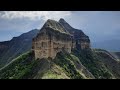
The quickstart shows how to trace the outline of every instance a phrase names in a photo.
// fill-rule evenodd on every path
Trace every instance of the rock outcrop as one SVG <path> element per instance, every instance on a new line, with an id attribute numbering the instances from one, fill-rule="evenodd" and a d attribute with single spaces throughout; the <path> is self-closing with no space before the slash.
<path id="1" fill-rule="evenodd" d="M 67 32 L 68 30 L 70 34 L 73 35 L 73 39 L 76 45 L 75 46 L 76 48 L 80 50 L 81 49 L 85 49 L 90 48 L 90 40 L 88 36 L 84 34 L 85 33 L 81 30 L 76 29 L 70 26 L 65 20 L 61 18 L 59 21 L 59 23 L 61 23 L 65 30 L 66 28 Z"/>
<path id="2" fill-rule="evenodd" d="M 52 57 L 50 58 L 54 59 L 57 53 L 63 50 L 64 50 L 69 53 L 71 53 L 72 48 L 76 48 L 80 50 L 81 49 L 85 49 L 90 48 L 90 41 L 88 36 L 87 36 L 80 30 L 72 28 L 64 19 L 60 19 L 59 22 L 55 21 L 56 20 L 51 20 L 49 19 L 43 26 L 38 34 L 33 40 L 32 47 L 32 49 L 34 52 L 36 60 L 37 58 L 42 59 L 40 58 L 45 58 Z"/>
<path id="3" fill-rule="evenodd" d="M 32 47 L 34 50 L 35 54 L 35 58 L 47 58 L 49 57 L 54 58 L 58 52 L 59 52 L 63 49 L 70 53 L 71 53 L 72 43 L 72 36 L 68 33 L 70 32 L 65 31 L 65 30 L 61 24 L 53 20 L 47 20 L 47 21 L 42 28 L 39 33 L 36 37 L 36 38 L 33 39 L 33 47 Z"/>

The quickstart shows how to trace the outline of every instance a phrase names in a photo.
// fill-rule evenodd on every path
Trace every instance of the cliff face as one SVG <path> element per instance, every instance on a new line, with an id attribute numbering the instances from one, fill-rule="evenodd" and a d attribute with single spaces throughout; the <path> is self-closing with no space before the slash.
<path id="1" fill-rule="evenodd" d="M 36 59 L 39 58 L 49 58 L 47 57 L 55 58 L 56 54 L 62 50 L 63 49 L 68 52 L 71 53 L 72 41 L 71 35 L 66 31 L 64 29 L 61 24 L 60 24 L 57 22 L 53 20 L 48 20 L 44 25 L 37 36 L 35 36 L 37 37 L 33 39 L 33 47 L 32 47 L 35 53 L 35 57 Z"/>
<path id="2" fill-rule="evenodd" d="M 2 51 L 4 56 L 4 61 L 6 57 L 7 58 L 11 60 L 11 58 L 15 57 L 19 54 L 20 56 L 14 59 L 9 63 L 0 69 L 0 79 L 115 79 L 120 78 L 120 63 L 118 59 L 120 58 L 116 57 L 112 54 L 104 50 L 98 49 L 90 49 L 90 41 L 88 36 L 86 35 L 80 30 L 72 28 L 67 22 L 62 19 L 61 18 L 59 22 L 52 20 L 47 20 L 47 21 L 43 26 L 40 31 L 37 30 L 23 34 L 21 36 L 13 38 L 11 41 L 5 42 L 0 43 L 0 56 Z M 21 55 L 19 53 L 22 53 L 27 51 L 30 50 L 31 44 L 32 41 L 32 51 L 25 53 Z M 8 48 L 8 51 L 4 51 L 4 54 L 2 50 L 7 50 Z M 119 52 L 117 52 L 117 55 L 119 55 Z M 35 54 L 35 59 L 33 55 L 33 54 Z M 35 38 L 32 37 L 36 36 Z M 47 58 L 50 57 L 52 58 Z"/>
<path id="3" fill-rule="evenodd" d="M 81 30 L 76 29 L 70 26 L 65 20 L 61 18 L 59 21 L 60 25 L 61 23 L 65 30 L 66 28 L 67 32 L 68 30 L 70 34 L 73 35 L 73 39 L 76 45 L 75 46 L 76 48 L 80 50 L 81 49 L 85 49 L 90 48 L 90 40 L 88 36 L 84 34 L 85 33 Z"/>
<path id="4" fill-rule="evenodd" d="M 67 22 L 62 19 L 59 20 L 59 22 L 52 20 L 49 19 L 43 26 L 40 31 L 38 35 L 33 39 L 32 48 L 32 49 L 34 52 L 36 60 L 37 58 L 41 59 L 42 58 L 46 58 L 50 57 L 54 59 L 57 53 L 63 50 L 64 50 L 69 53 L 71 53 L 72 48 L 83 49 L 90 48 L 90 41 L 88 37 L 89 36 L 87 36 L 80 30 L 75 29 L 70 26 Z"/>

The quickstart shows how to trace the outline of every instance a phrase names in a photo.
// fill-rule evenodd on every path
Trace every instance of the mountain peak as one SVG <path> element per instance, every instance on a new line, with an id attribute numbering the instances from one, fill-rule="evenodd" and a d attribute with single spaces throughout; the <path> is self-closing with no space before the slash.
<path id="1" fill-rule="evenodd" d="M 48 19 L 45 24 L 45 26 L 49 26 L 47 27 L 52 26 L 56 23 L 57 23 L 57 21 L 50 19 Z"/>
<path id="2" fill-rule="evenodd" d="M 70 30 L 74 28 L 72 27 L 62 18 L 59 20 L 60 25 L 61 23 L 62 25 L 65 29 Z"/>
<path id="3" fill-rule="evenodd" d="M 52 19 L 49 19 L 45 22 L 58 22 Z"/>
<path id="4" fill-rule="evenodd" d="M 59 22 L 62 22 L 67 23 L 63 18 L 60 18 Z"/>
<path id="5" fill-rule="evenodd" d="M 64 27 L 60 23 L 54 20 L 51 19 L 48 19 L 45 23 L 41 31 L 43 31 L 46 30 L 45 28 L 51 28 L 51 29 L 49 29 L 50 30 L 52 29 L 52 30 L 59 31 L 59 32 L 66 33 L 66 34 L 69 34 L 69 32 L 64 29 Z M 48 29 L 47 30 L 48 30 Z"/>

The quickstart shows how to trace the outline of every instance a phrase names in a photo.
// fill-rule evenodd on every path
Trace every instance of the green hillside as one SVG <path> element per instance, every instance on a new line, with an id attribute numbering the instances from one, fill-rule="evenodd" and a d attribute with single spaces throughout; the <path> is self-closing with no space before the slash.
<path id="1" fill-rule="evenodd" d="M 119 75 L 119 71 L 116 70 L 115 74 L 112 70 L 114 70 L 115 69 L 111 67 L 109 63 L 105 62 L 107 60 L 103 56 L 107 55 L 106 53 L 100 54 L 100 50 L 83 50 L 81 51 L 73 50 L 71 54 L 66 53 L 68 52 L 63 51 L 57 54 L 56 58 L 53 60 L 50 58 L 46 59 L 34 60 L 32 52 L 30 51 L 21 55 L 15 59 L 14 60 L 14 61 L 7 66 L 0 70 L 0 79 L 95 79 L 93 78 L 100 79 L 109 79 L 120 78 Z"/>
<path id="2" fill-rule="evenodd" d="M 32 30 L 26 33 L 24 33 L 17 37 L 12 37 L 14 38 L 9 41 L 0 42 L 0 68 L 1 68 L 10 62 L 15 58 L 24 53 L 30 50 L 32 46 L 32 39 L 36 36 L 39 31 L 40 30 L 35 29 L 33 30 Z"/>

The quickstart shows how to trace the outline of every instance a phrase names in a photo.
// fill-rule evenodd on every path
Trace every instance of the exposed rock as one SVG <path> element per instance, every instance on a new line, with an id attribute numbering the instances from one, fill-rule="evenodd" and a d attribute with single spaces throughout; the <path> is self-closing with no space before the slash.
<path id="1" fill-rule="evenodd" d="M 47 58 L 49 57 L 54 58 L 58 52 L 59 52 L 63 49 L 68 52 L 71 53 L 72 43 L 72 39 L 70 34 L 66 31 L 64 29 L 61 24 L 60 24 L 57 22 L 53 20 L 47 20 L 47 21 L 44 25 L 42 29 L 40 31 L 36 38 L 33 39 L 33 47 L 32 47 L 35 53 L 35 57 L 36 59 L 39 58 Z"/>
<path id="2" fill-rule="evenodd" d="M 82 30 L 79 30 L 72 27 L 63 19 L 62 18 L 59 20 L 59 24 L 60 22 L 62 26 L 67 30 L 68 30 L 71 35 L 73 35 L 73 39 L 76 45 L 76 48 L 80 50 L 81 49 L 85 49 L 90 48 L 90 40 L 88 36 L 84 34 Z"/>
<path id="3" fill-rule="evenodd" d="M 90 48 L 90 41 L 88 36 L 87 36 L 80 30 L 75 29 L 70 26 L 64 19 L 60 19 L 58 23 L 57 21 L 48 19 L 41 29 L 39 33 L 33 40 L 32 46 L 32 50 L 33 50 L 35 54 L 35 58 L 37 59 L 37 58 L 41 59 L 42 58 L 46 58 L 50 57 L 54 59 L 57 53 L 63 50 L 63 48 L 66 52 L 71 53 L 72 48 L 76 48 L 80 50 L 81 49 L 85 49 Z"/>

